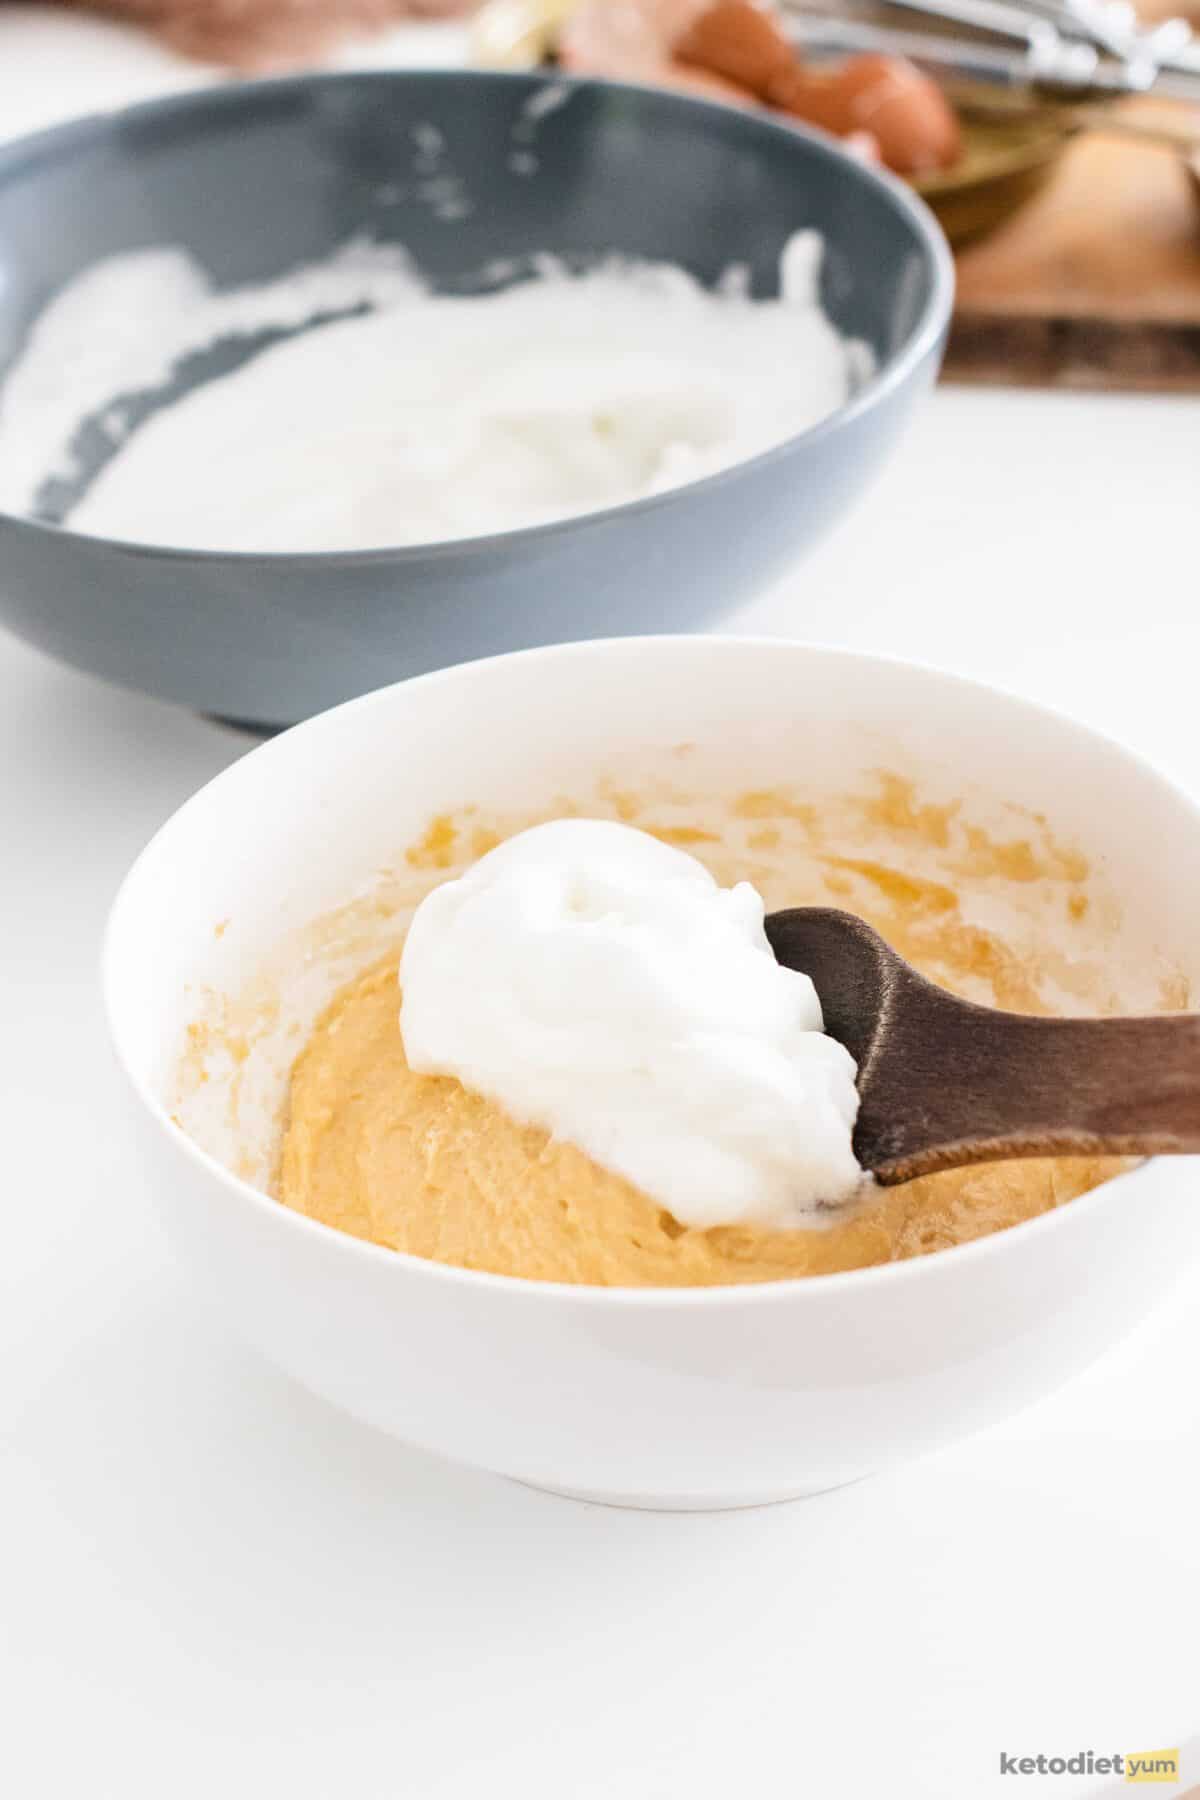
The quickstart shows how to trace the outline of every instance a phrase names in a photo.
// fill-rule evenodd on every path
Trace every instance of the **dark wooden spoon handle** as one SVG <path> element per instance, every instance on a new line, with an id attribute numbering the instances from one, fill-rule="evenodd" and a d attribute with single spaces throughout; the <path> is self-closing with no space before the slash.
<path id="1" fill-rule="evenodd" d="M 1005 1013 L 961 1001 L 903 966 L 894 981 L 885 1055 L 860 1069 L 861 1109 L 854 1143 L 860 1159 L 886 1185 L 945 1168 L 1011 1157 L 1058 1155 L 1200 1153 L 1200 1014 L 1099 1019 L 1059 1019 Z"/>

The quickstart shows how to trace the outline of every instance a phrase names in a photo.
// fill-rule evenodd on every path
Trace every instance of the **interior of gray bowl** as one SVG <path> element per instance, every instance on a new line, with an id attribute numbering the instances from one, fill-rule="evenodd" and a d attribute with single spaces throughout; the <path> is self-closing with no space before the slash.
<path id="1" fill-rule="evenodd" d="M 325 257 L 353 238 L 402 244 L 437 287 L 459 292 L 518 279 L 532 251 L 583 263 L 612 252 L 674 261 L 712 282 L 732 263 L 744 263 L 756 294 L 777 292 L 780 250 L 795 229 L 814 227 L 825 239 L 822 304 L 843 333 L 868 341 L 882 366 L 902 350 L 926 316 L 938 277 L 928 224 L 897 189 L 860 170 L 833 145 L 762 118 L 648 89 L 517 76 L 444 73 L 304 78 L 209 91 L 62 129 L 0 152 L 0 372 L 15 357 L 38 310 L 71 276 L 113 253 L 164 245 L 184 247 L 221 288 L 256 283 Z M 57 521 L 115 447 L 94 422 L 82 425 L 75 447 L 76 476 L 44 487 L 35 511 Z M 222 344 L 182 367 L 171 384 L 131 407 L 128 423 L 256 351 L 267 338 Z"/>

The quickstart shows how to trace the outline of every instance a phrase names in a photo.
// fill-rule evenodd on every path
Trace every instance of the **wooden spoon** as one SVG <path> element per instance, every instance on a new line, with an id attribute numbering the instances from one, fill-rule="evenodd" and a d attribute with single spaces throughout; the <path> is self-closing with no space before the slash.
<path id="1" fill-rule="evenodd" d="M 884 1185 L 893 1185 L 945 1169 L 999 1159 L 1057 1155 L 1136 1155 L 1200 1153 L 1200 1014 L 1092 1019 L 1054 1018 L 1007 1013 L 961 1000 L 920 975 L 859 917 L 834 909 L 803 908 L 769 914 L 765 930 L 779 962 L 810 975 L 821 999 L 827 1031 L 844 1044 L 857 1061 L 860 1108 L 853 1142 L 858 1161 Z"/>

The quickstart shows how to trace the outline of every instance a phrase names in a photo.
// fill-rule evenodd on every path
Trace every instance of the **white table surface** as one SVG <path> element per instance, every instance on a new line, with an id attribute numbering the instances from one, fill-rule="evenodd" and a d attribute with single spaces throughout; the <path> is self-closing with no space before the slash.
<path id="1" fill-rule="evenodd" d="M 911 1466 L 813 1501 L 737 1514 L 675 1517 L 580 1507 L 433 1461 L 343 1420 L 225 1337 L 163 1249 L 104 1036 L 96 975 L 98 940 L 113 888 L 141 843 L 193 789 L 250 747 L 239 735 L 80 676 L 0 636 L 0 951 L 3 1252 L 0 1256 L 0 1789 L 21 1800 L 51 1797 L 474 1800 L 777 1800 L 832 1796 L 964 1800 L 1009 1790 L 998 1756 L 1174 1746 L 1200 1729 L 1200 1274 L 1193 1272 L 1138 1333 L 1070 1386 L 1015 1421 Z M 1195 704 L 1198 401 L 940 391 L 868 501 L 788 581 L 728 621 L 730 628 L 893 650 L 984 676 L 1060 706 L 1125 738 L 1200 793 Z M 36 8 L 0 17 L 0 117 L 19 39 L 43 45 Z M 1030 1777 L 1017 1791 L 1093 1794 L 1103 1782 Z M 1184 1759 L 1185 1786 L 1200 1779 L 1200 1741 Z"/>

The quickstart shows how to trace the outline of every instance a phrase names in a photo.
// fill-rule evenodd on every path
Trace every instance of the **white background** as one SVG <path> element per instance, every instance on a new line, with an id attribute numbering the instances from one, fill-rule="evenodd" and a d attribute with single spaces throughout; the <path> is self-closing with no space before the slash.
<path id="1" fill-rule="evenodd" d="M 1070 1387 L 1014 1422 L 913 1466 L 799 1505 L 683 1518 L 581 1507 L 434 1462 L 344 1421 L 225 1338 L 162 1249 L 104 1036 L 95 974 L 99 936 L 112 891 L 140 844 L 195 787 L 249 747 L 242 736 L 63 670 L 6 637 L 0 638 L 0 1146 L 0 1787 L 22 1799 L 420 1796 L 422 1800 L 732 1800 L 831 1795 L 969 1800 L 995 1792 L 1091 1793 L 1094 1781 L 999 1778 L 999 1753 L 1135 1750 L 1179 1743 L 1200 1728 L 1200 1278 L 1194 1270 L 1142 1330 Z M 1123 737 L 1200 793 L 1195 691 L 1200 402 L 940 391 L 864 506 L 777 590 L 729 621 L 729 627 L 902 652 L 983 676 L 1058 705 Z M 102 71 L 116 98 L 180 74 L 115 32 L 18 8 L 0 17 L 0 120 L 33 124 L 34 67 Z M 63 109 L 62 83 L 45 81 L 44 113 Z M 1200 1781 L 1200 1746 L 1183 1773 Z"/>

